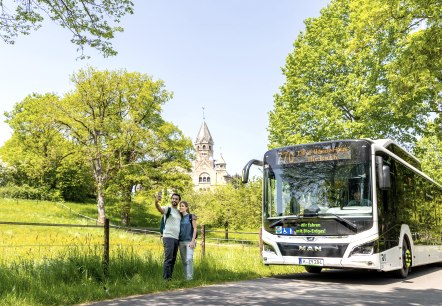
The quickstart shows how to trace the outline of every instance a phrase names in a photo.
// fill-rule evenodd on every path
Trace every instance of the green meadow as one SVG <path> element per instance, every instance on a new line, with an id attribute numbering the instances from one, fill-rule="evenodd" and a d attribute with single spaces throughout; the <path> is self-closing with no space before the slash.
<path id="1" fill-rule="evenodd" d="M 140 234 L 121 229 L 111 228 L 109 265 L 107 271 L 103 265 L 103 251 L 104 229 L 95 227 L 94 217 L 96 213 L 94 204 L 56 203 L 50 202 L 0 199 L 0 252 L 0 305 L 71 305 L 138 294 L 143 294 L 241 280 L 298 272 L 299 268 L 287 266 L 266 266 L 262 264 L 257 244 L 241 244 L 211 243 L 210 236 L 222 238 L 223 234 L 209 232 L 204 257 L 201 253 L 201 245 L 198 245 L 195 254 L 195 270 L 194 281 L 184 281 L 182 263 L 178 257 L 172 282 L 165 282 L 162 278 L 162 245 L 158 234 Z M 159 215 L 153 211 L 152 207 L 135 204 L 133 209 L 136 228 L 146 227 L 157 228 Z M 113 225 L 118 217 L 113 215 L 113 207 L 109 205 L 108 214 Z M 42 223 L 46 226 L 7 224 L 7 222 L 32 223 Z M 238 235 L 238 239 L 251 239 L 250 235 Z M 64 224 L 69 226 L 50 226 L 54 224 Z"/>

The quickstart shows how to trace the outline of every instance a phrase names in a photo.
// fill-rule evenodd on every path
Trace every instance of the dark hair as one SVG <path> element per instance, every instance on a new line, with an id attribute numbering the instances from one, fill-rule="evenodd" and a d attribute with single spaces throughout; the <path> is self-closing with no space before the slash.
<path id="1" fill-rule="evenodd" d="M 176 193 L 173 193 L 171 196 L 171 197 L 176 196 L 178 197 L 181 202 L 181 198 L 180 194 Z"/>

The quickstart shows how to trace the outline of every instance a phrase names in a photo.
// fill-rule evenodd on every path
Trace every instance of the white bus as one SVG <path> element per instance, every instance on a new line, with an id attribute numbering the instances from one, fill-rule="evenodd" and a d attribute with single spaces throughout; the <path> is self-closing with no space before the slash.
<path id="1" fill-rule="evenodd" d="M 309 273 L 319 273 L 324 268 L 344 268 L 392 271 L 399 277 L 406 278 L 412 267 L 433 263 L 442 263 L 442 187 L 422 172 L 419 161 L 391 140 L 341 140 L 298 145 L 273 149 L 265 153 L 263 161 L 251 160 L 243 169 L 243 182 L 247 182 L 251 165 L 263 166 L 263 191 L 262 222 L 263 262 L 267 265 L 302 265 Z"/>

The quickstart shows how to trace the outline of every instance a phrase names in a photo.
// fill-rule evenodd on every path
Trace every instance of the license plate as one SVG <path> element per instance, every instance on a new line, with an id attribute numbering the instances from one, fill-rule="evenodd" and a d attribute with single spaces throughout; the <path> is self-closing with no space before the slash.
<path id="1" fill-rule="evenodd" d="M 324 265 L 324 261 L 321 257 L 321 259 L 315 258 L 299 258 L 299 264 L 302 265 L 320 266 L 322 266 Z"/>

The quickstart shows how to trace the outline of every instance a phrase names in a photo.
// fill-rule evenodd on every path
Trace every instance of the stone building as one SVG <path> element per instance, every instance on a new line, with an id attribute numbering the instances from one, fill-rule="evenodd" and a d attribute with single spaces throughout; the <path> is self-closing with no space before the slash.
<path id="1" fill-rule="evenodd" d="M 194 145 L 196 156 L 193 167 L 192 178 L 195 190 L 210 190 L 222 185 L 226 185 L 231 178 L 227 172 L 226 167 L 226 163 L 221 154 L 218 159 L 214 159 L 214 142 L 207 125 L 205 121 L 203 121 L 195 142 Z"/>

